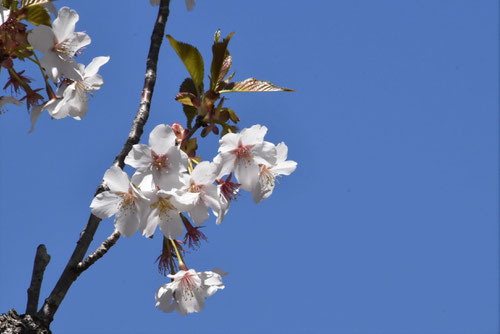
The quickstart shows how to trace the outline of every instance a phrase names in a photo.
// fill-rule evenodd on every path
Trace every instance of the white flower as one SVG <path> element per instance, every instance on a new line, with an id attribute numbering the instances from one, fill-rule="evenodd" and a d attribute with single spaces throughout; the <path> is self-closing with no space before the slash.
<path id="1" fill-rule="evenodd" d="M 137 169 L 134 179 L 140 182 L 146 176 L 152 174 L 154 183 L 164 190 L 169 190 L 182 185 L 180 180 L 182 172 L 186 171 L 188 160 L 187 155 L 176 146 L 176 135 L 169 125 L 160 124 L 154 128 L 149 137 L 149 146 L 142 144 L 135 144 L 132 149 L 125 159 L 125 163 Z"/>
<path id="2" fill-rule="evenodd" d="M 81 80 L 71 81 L 64 81 L 58 89 L 55 95 L 63 98 L 51 114 L 52 117 L 58 119 L 70 116 L 78 120 L 85 116 L 88 110 L 88 102 L 89 98 L 87 94 L 92 94 L 89 92 L 99 90 L 103 83 L 102 77 L 97 73 L 100 67 L 109 61 L 109 57 L 95 57 L 92 61 L 86 68 L 83 64 L 78 64 L 78 71 L 82 78 Z"/>
<path id="3" fill-rule="evenodd" d="M 219 154 L 214 158 L 214 162 L 219 165 L 220 170 L 219 176 L 227 175 L 233 171 L 243 190 L 251 191 L 259 181 L 259 173 L 260 171 L 259 164 L 274 165 L 276 161 L 276 147 L 272 144 L 263 140 L 267 130 L 266 126 L 255 125 L 250 128 L 245 128 L 239 133 L 229 133 L 223 136 L 220 140 Z"/>
<path id="4" fill-rule="evenodd" d="M 116 213 L 115 221 L 115 225 L 121 235 L 129 236 L 133 235 L 139 227 L 141 216 L 149 203 L 139 190 L 134 187 L 130 182 L 128 175 L 117 166 L 113 166 L 104 173 L 103 180 L 110 191 L 105 191 L 97 195 L 93 200 L 90 206 L 94 215 L 102 219 L 110 217 Z"/>
<path id="5" fill-rule="evenodd" d="M 195 1 L 193 0 L 185 0 L 185 3 L 188 11 L 192 11 L 195 5 Z M 154 6 L 158 6 L 160 4 L 160 0 L 150 0 L 151 5 Z"/>
<path id="6" fill-rule="evenodd" d="M 220 224 L 224 216 L 224 212 L 222 211 L 217 190 L 217 186 L 213 184 L 216 178 L 218 166 L 207 161 L 203 161 L 196 166 L 190 175 L 185 175 L 183 181 L 185 185 L 178 192 L 184 203 L 189 203 L 189 199 L 184 199 L 187 197 L 194 199 L 192 208 L 188 211 L 189 215 L 198 226 L 206 220 L 209 216 L 209 212 L 208 208 L 210 207 L 218 217 L 217 224 Z"/>
<path id="7" fill-rule="evenodd" d="M 0 25 L 2 25 L 8 20 L 10 13 L 10 9 L 4 7 L 0 5 Z"/>
<path id="8" fill-rule="evenodd" d="M 43 57 L 40 61 L 41 65 L 45 68 L 50 79 L 57 83 L 59 82 L 62 75 L 74 80 L 82 80 L 81 76 L 78 70 L 77 64 L 72 57 L 76 54 L 78 50 L 91 43 L 90 37 L 85 32 L 74 32 L 76 23 L 80 19 L 75 10 L 71 10 L 67 7 L 63 7 L 59 11 L 57 18 L 53 21 L 52 26 L 40 25 L 33 30 L 28 36 L 29 43 L 36 49 L 44 53 Z"/>
<path id="9" fill-rule="evenodd" d="M 22 102 L 11 96 L 1 96 L 0 99 L 0 113 L 2 113 L 3 107 L 7 104 L 14 104 L 20 106 L 22 105 Z"/>
<path id="10" fill-rule="evenodd" d="M 180 212 L 189 210 L 193 205 L 186 205 L 179 200 L 177 194 L 171 191 L 153 189 L 150 191 L 143 191 L 144 195 L 150 200 L 149 209 L 146 210 L 140 226 L 143 235 L 150 238 L 154 233 L 158 224 L 165 237 L 172 240 L 182 235 L 184 228 L 182 220 L 180 217 Z M 192 202 L 195 200 L 191 198 L 187 201 Z"/>
<path id="11" fill-rule="evenodd" d="M 221 276 L 228 275 L 219 269 L 214 269 L 213 271 L 197 272 L 191 268 L 189 271 L 181 270 L 174 275 L 168 275 L 173 281 L 160 287 L 156 294 L 156 307 L 166 312 L 172 312 L 174 309 L 182 315 L 195 312 L 199 312 L 204 308 L 205 302 L 205 298 L 213 295 L 218 290 L 224 288 Z"/>
<path id="12" fill-rule="evenodd" d="M 252 191 L 252 196 L 255 203 L 258 203 L 264 199 L 267 199 L 272 193 L 274 189 L 277 176 L 282 175 L 288 175 L 295 171 L 297 164 L 295 161 L 286 161 L 288 150 L 287 146 L 282 142 L 276 146 L 277 156 L 276 163 L 273 165 L 262 165 L 260 170 L 259 181 Z"/>

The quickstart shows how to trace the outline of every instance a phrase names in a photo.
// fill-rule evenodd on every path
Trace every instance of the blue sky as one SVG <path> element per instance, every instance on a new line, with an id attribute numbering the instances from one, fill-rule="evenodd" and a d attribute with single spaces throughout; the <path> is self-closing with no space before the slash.
<path id="1" fill-rule="evenodd" d="M 166 32 L 180 40 L 197 46 L 209 64 L 213 32 L 220 27 L 223 35 L 235 31 L 230 47 L 237 80 L 251 76 L 295 89 L 296 93 L 234 94 L 226 104 L 237 111 L 243 127 L 261 123 L 269 128 L 266 139 L 275 143 L 283 141 L 289 146 L 289 158 L 298 162 L 296 173 L 282 179 L 271 198 L 256 206 L 247 193 L 239 198 L 220 227 L 209 219 L 204 230 L 210 241 L 186 256 L 187 265 L 201 271 L 219 267 L 231 273 L 225 279 L 226 288 L 209 299 L 202 313 L 184 317 L 159 311 L 154 306 L 154 292 L 169 280 L 158 273 L 154 262 L 162 247 L 159 233 L 152 241 L 138 235 L 121 239 L 109 253 L 75 282 L 51 325 L 54 333 L 367 333 L 497 333 L 499 329 L 498 210 L 498 3 L 492 0 L 460 1 L 335 0 L 326 2 L 198 0 L 194 12 L 186 12 L 183 1 L 173 0 Z M 71 5 L 81 16 L 76 30 L 88 32 L 93 41 L 79 61 L 86 64 L 95 56 L 111 56 L 111 61 L 100 69 L 106 83 L 90 102 L 88 115 L 81 122 L 70 119 L 52 121 L 43 114 L 34 133 L 28 136 L 29 118 L 24 108 L 9 110 L 0 120 L 0 229 L 0 311 L 24 310 L 36 245 L 44 243 L 53 258 L 46 270 L 41 299 L 46 297 L 56 282 L 86 222 L 94 190 L 124 142 L 139 103 L 150 35 L 157 10 L 146 1 L 95 1 L 60 1 L 56 6 Z M 158 123 L 184 122 L 180 104 L 172 100 L 187 72 L 165 39 L 158 68 L 158 78 L 145 137 Z M 94 249 L 114 230 L 111 218 L 102 222 L 90 249 Z M 214 158 L 218 139 L 214 136 L 202 141 L 200 150 L 207 161 Z"/>

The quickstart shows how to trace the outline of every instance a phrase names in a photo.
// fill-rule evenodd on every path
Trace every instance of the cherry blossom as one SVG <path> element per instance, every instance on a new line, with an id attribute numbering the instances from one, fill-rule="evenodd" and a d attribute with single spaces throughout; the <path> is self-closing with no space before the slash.
<path id="1" fill-rule="evenodd" d="M 44 55 L 40 62 L 45 69 L 50 79 L 59 84 L 62 75 L 74 80 L 82 80 L 81 74 L 79 73 L 77 64 L 72 57 L 82 48 L 91 43 L 90 37 L 85 32 L 74 32 L 76 23 L 79 19 L 79 15 L 73 10 L 71 10 L 67 7 L 62 7 L 59 11 L 57 18 L 52 23 L 52 27 L 44 25 L 40 25 L 34 29 L 28 36 L 29 43 L 37 50 L 41 51 Z"/>
<path id="2" fill-rule="evenodd" d="M 62 97 L 62 99 L 55 110 L 51 113 L 51 117 L 59 119 L 68 116 L 70 116 L 78 120 L 85 116 L 88 110 L 88 102 L 89 98 L 87 94 L 100 89 L 104 82 L 101 76 L 97 73 L 100 67 L 109 61 L 109 57 L 95 57 L 92 61 L 86 68 L 83 64 L 78 64 L 78 71 L 83 79 L 74 81 L 70 80 L 65 80 L 58 89 L 55 96 Z"/>
<path id="3" fill-rule="evenodd" d="M 187 204 L 190 200 L 185 198 L 194 198 L 193 207 L 187 212 L 196 225 L 199 225 L 209 218 L 209 207 L 215 212 L 218 217 L 217 224 L 220 224 L 223 218 L 223 214 L 220 214 L 221 210 L 221 205 L 219 201 L 219 197 L 217 191 L 217 186 L 213 184 L 216 178 L 218 166 L 208 161 L 203 161 L 196 166 L 190 175 L 185 175 L 183 179 L 184 186 L 177 192 L 181 195 L 181 199 Z M 193 197 L 189 195 L 196 195 Z"/>
<path id="4" fill-rule="evenodd" d="M 176 135 L 169 125 L 161 124 L 154 128 L 149 137 L 149 145 L 139 144 L 134 145 L 132 149 L 125 159 L 125 163 L 137 169 L 135 177 L 138 183 L 146 176 L 152 174 L 152 181 L 162 189 L 167 190 L 181 186 L 181 173 L 187 170 L 188 159 L 187 155 L 176 146 Z"/>
<path id="5" fill-rule="evenodd" d="M 94 215 L 102 219 L 110 217 L 116 213 L 115 221 L 115 225 L 121 235 L 129 236 L 133 235 L 139 228 L 140 220 L 149 204 L 149 202 L 135 186 L 130 181 L 128 175 L 117 166 L 113 166 L 104 173 L 104 184 L 110 189 L 97 195 L 93 200 L 90 206 Z"/>
<path id="6" fill-rule="evenodd" d="M 150 202 L 149 209 L 146 210 L 142 220 L 140 228 L 144 236 L 151 237 L 154 233 L 158 224 L 164 236 L 169 239 L 175 239 L 182 235 L 184 231 L 184 225 L 180 216 L 180 212 L 189 210 L 194 205 L 190 204 L 184 204 L 179 198 L 175 192 L 156 189 L 152 189 L 151 191 L 143 191 L 144 195 L 148 198 Z M 189 202 L 194 202 L 194 194 L 190 194 L 192 198 L 185 199 Z"/>
<path id="7" fill-rule="evenodd" d="M 220 167 L 219 176 L 227 175 L 233 171 L 243 190 L 252 191 L 255 186 L 259 181 L 259 173 L 260 171 L 259 164 L 274 165 L 276 161 L 276 147 L 271 143 L 264 141 L 264 137 L 267 131 L 266 126 L 255 125 L 251 127 L 243 129 L 240 133 L 229 133 L 223 136 L 220 140 L 219 154 L 214 158 L 214 162 Z"/>
<path id="8" fill-rule="evenodd" d="M 288 147 L 282 142 L 276 146 L 277 156 L 276 163 L 273 165 L 261 165 L 259 177 L 259 181 L 252 191 L 252 196 L 255 203 L 258 203 L 264 199 L 267 199 L 272 193 L 275 187 L 276 179 L 279 175 L 288 175 L 295 171 L 297 164 L 295 161 L 286 160 L 288 151 Z"/>
<path id="9" fill-rule="evenodd" d="M 175 310 L 182 315 L 195 312 L 199 312 L 205 307 L 205 298 L 213 295 L 218 289 L 224 289 L 222 278 L 226 273 L 219 269 L 215 269 L 211 271 L 197 272 L 192 269 L 187 270 L 181 270 L 174 275 L 168 275 L 173 281 L 160 287 L 156 294 L 156 307 L 165 312 L 171 312 Z"/>

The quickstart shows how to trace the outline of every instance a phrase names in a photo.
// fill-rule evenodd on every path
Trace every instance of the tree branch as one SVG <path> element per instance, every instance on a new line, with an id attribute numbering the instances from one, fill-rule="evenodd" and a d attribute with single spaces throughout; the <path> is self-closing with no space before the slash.
<path id="1" fill-rule="evenodd" d="M 41 287 L 44 273 L 46 267 L 50 261 L 50 256 L 47 252 L 45 245 L 40 244 L 37 249 L 33 269 L 31 282 L 30 286 L 27 290 L 28 297 L 26 311 L 25 313 L 33 316 L 36 314 L 37 310 L 40 292 Z"/>
<path id="2" fill-rule="evenodd" d="M 78 264 L 76 269 L 78 272 L 80 274 L 87 269 L 99 259 L 104 256 L 107 252 L 117 241 L 120 237 L 120 232 L 115 229 L 114 231 L 93 253 L 87 256 L 87 258 Z"/>
<path id="3" fill-rule="evenodd" d="M 143 132 L 143 128 L 149 116 L 149 111 L 155 83 L 158 57 L 163 38 L 166 23 L 169 13 L 169 6 L 170 0 L 161 0 L 158 15 L 156 20 L 151 38 L 151 42 L 146 65 L 146 71 L 144 85 L 139 108 L 133 121 L 131 130 L 125 143 L 121 151 L 116 157 L 114 163 L 122 168 L 124 167 L 124 159 L 131 150 L 133 145 L 138 143 Z M 55 314 L 71 285 L 77 278 L 81 272 L 78 268 L 78 264 L 82 261 L 88 249 L 99 224 L 101 219 L 91 214 L 86 227 L 81 233 L 75 249 L 57 283 L 36 316 L 48 327 L 52 321 Z M 101 183 L 96 192 L 96 195 L 105 190 Z"/>

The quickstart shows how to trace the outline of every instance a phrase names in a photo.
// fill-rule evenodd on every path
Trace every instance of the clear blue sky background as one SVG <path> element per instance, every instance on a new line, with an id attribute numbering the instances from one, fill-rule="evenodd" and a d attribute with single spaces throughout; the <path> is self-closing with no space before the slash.
<path id="1" fill-rule="evenodd" d="M 193 13 L 187 12 L 182 0 L 173 0 L 166 32 L 181 40 L 198 46 L 208 64 L 213 33 L 221 27 L 223 35 L 236 31 L 230 46 L 237 80 L 252 76 L 296 89 L 296 93 L 231 95 L 227 104 L 237 111 L 244 127 L 262 123 L 269 128 L 267 140 L 277 143 L 284 140 L 289 147 L 289 158 L 298 162 L 297 172 L 283 179 L 271 198 L 257 206 L 243 194 L 220 227 L 211 219 L 204 230 L 210 239 L 200 250 L 187 255 L 187 265 L 202 271 L 220 267 L 231 273 L 225 279 L 226 289 L 209 298 L 204 312 L 184 317 L 158 311 L 154 306 L 154 293 L 169 280 L 158 274 L 154 261 L 161 250 L 161 238 L 123 237 L 107 255 L 78 279 L 70 290 L 53 323 L 53 333 L 430 333 L 482 334 L 499 332 L 498 125 L 498 2 L 493 0 L 401 0 L 267 1 L 199 0 Z M 24 309 L 36 246 L 45 243 L 52 258 L 46 272 L 41 299 L 46 297 L 56 282 L 86 222 L 93 192 L 123 144 L 139 102 L 150 35 L 157 10 L 146 1 L 60 1 L 57 6 L 70 5 L 81 14 L 76 30 L 88 32 L 93 41 L 79 61 L 86 64 L 95 56 L 111 56 L 110 62 L 101 68 L 105 84 L 90 102 L 90 111 L 83 121 L 68 119 L 52 122 L 46 114 L 41 117 L 33 134 L 28 135 L 29 119 L 24 108 L 12 109 L 0 119 L 1 152 L 0 167 L 0 312 Z M 184 120 L 180 105 L 172 99 L 187 72 L 165 39 L 159 61 L 159 74 L 146 135 L 158 124 Z M 91 249 L 95 249 L 114 229 L 111 218 L 102 222 Z M 205 159 L 212 159 L 218 146 L 215 135 L 201 144 Z"/>

